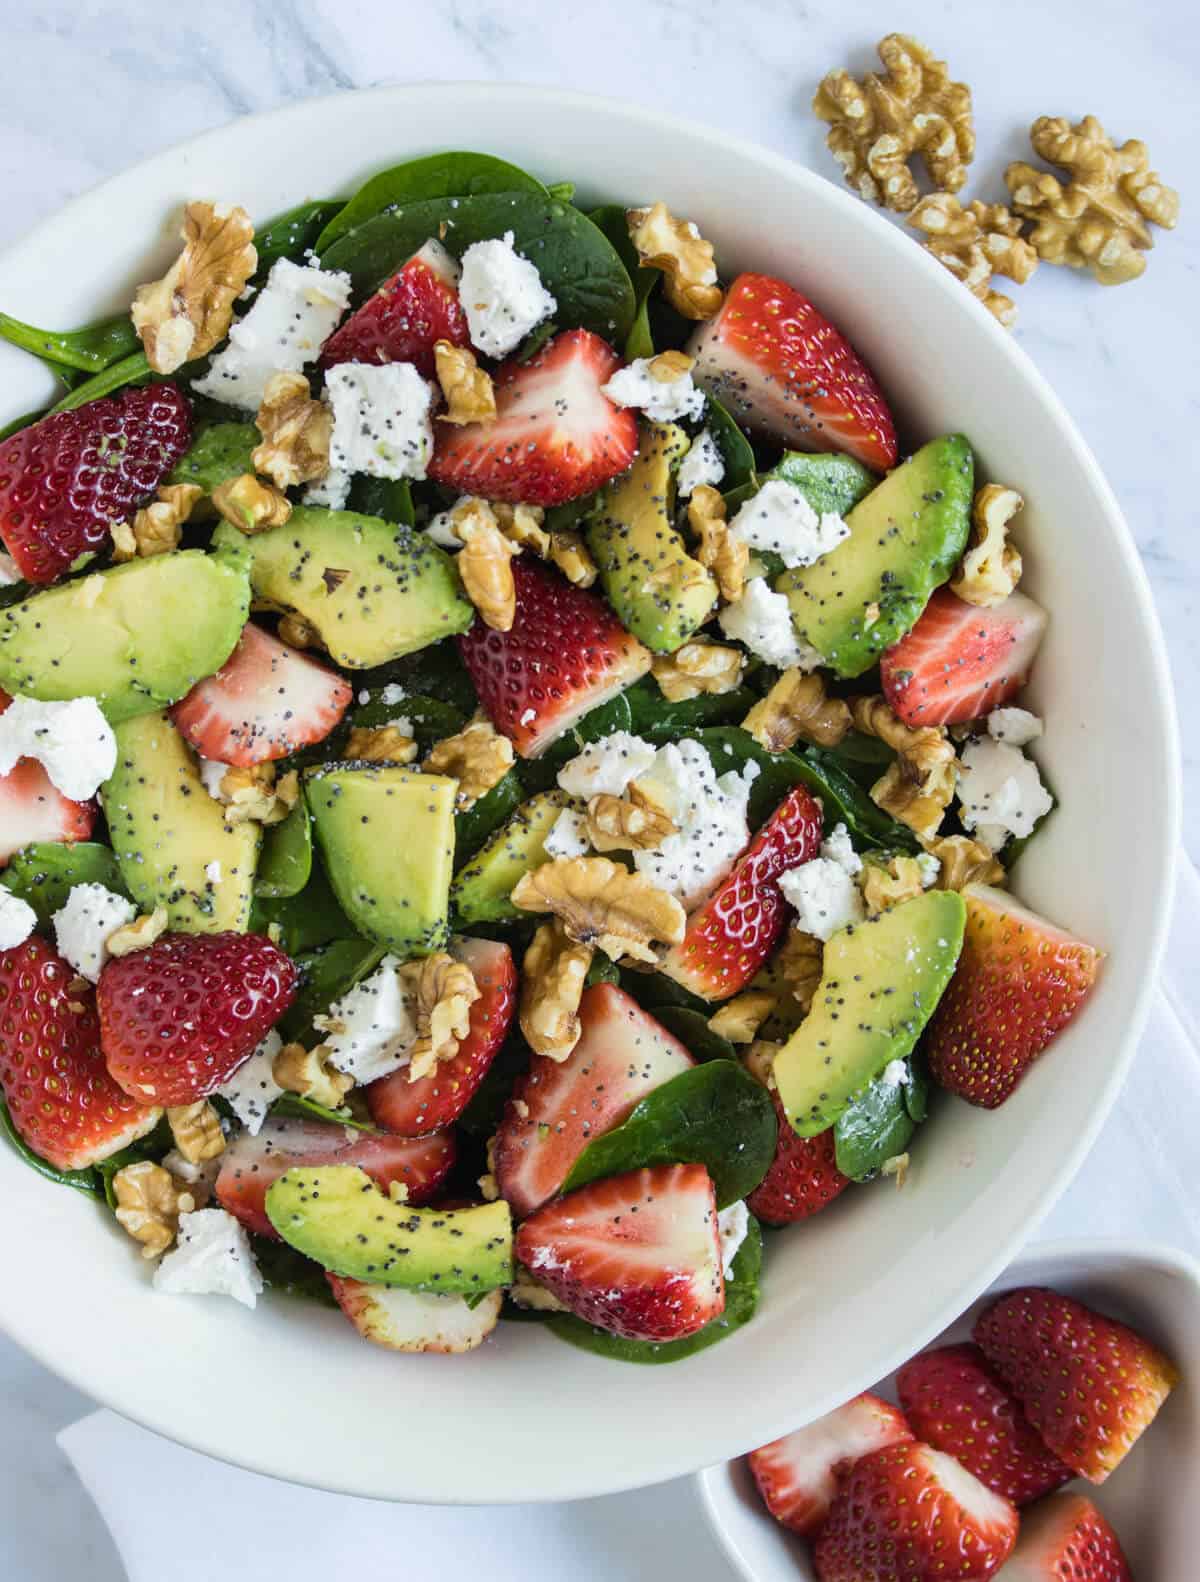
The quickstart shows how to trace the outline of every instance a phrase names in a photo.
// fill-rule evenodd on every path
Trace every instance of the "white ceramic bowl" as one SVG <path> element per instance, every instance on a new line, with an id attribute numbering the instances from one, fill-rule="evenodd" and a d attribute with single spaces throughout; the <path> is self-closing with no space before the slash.
<path id="1" fill-rule="evenodd" d="M 495 1342 L 464 1359 L 397 1357 L 358 1342 L 338 1316 L 270 1300 L 253 1315 L 226 1301 L 155 1296 L 123 1235 L 88 1203 L 45 1183 L 0 1149 L 0 1200 L 7 1274 L 0 1286 L 0 1323 L 29 1350 L 89 1394 L 189 1446 L 277 1476 L 367 1496 L 428 1501 L 563 1499 L 640 1485 L 710 1464 L 830 1409 L 918 1349 L 999 1273 L 1080 1165 L 1118 1090 L 1141 1028 L 1167 920 L 1178 818 L 1177 752 L 1166 662 L 1143 572 L 1104 477 L 1059 403 L 1011 339 L 941 266 L 846 191 L 764 150 L 637 107 L 530 87 L 469 84 L 396 87 L 317 101 L 235 123 L 160 155 L 77 200 L 0 258 L 0 305 L 30 322 L 69 326 L 120 306 L 173 257 L 179 206 L 196 195 L 241 202 L 262 219 L 305 198 L 350 190 L 368 173 L 403 157 L 449 145 L 497 152 L 552 179 L 574 178 L 584 199 L 667 200 L 712 237 L 725 275 L 744 267 L 781 274 L 808 292 L 866 355 L 914 441 L 954 429 L 970 435 L 983 468 L 1027 497 L 1020 529 L 1030 588 L 1053 613 L 1031 696 L 1048 721 L 1042 760 L 1063 804 L 1020 867 L 1022 897 L 1111 953 L 1092 1003 L 1010 1102 L 994 1115 L 947 1102 L 923 1134 L 907 1189 L 855 1190 L 809 1226 L 772 1240 L 762 1312 L 753 1325 L 690 1362 L 647 1372 L 568 1349 L 529 1326 L 506 1325 Z M 49 390 L 33 361 L 0 347 L 4 418 L 37 404 Z"/>
<path id="2" fill-rule="evenodd" d="M 1193 1582 L 1200 1539 L 1200 1510 L 1195 1499 L 1196 1468 L 1200 1461 L 1200 1263 L 1172 1249 L 1105 1241 L 1049 1242 L 1022 1255 L 990 1289 L 988 1296 L 1024 1285 L 1048 1285 L 1130 1324 L 1162 1348 L 1182 1371 L 1182 1379 L 1150 1428 L 1110 1479 L 1097 1489 L 1081 1480 L 1071 1485 L 1094 1499 L 1115 1527 L 1136 1576 L 1159 1582 Z M 744 1458 L 705 1469 L 695 1479 L 705 1511 L 727 1555 L 746 1582 L 817 1582 L 808 1544 L 769 1517 Z M 983 1298 L 938 1337 L 938 1344 L 967 1340 Z M 894 1375 L 873 1387 L 894 1401 Z"/>

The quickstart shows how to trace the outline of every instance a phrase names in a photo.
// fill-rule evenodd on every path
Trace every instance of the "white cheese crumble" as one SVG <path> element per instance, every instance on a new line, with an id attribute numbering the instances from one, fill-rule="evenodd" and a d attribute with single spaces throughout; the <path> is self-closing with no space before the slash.
<path id="1" fill-rule="evenodd" d="M 1043 735 L 1043 722 L 1030 711 L 1014 706 L 995 709 L 987 718 L 987 728 L 990 736 L 1015 748 L 1021 748 Z"/>
<path id="2" fill-rule="evenodd" d="M 322 478 L 308 484 L 303 493 L 303 503 L 308 506 L 321 507 L 332 510 L 343 510 L 348 502 L 352 479 L 350 472 L 332 467 Z"/>
<path id="3" fill-rule="evenodd" d="M 388 707 L 395 706 L 408 696 L 406 689 L 398 683 L 386 683 L 382 689 L 380 695 L 382 703 Z"/>
<path id="4" fill-rule="evenodd" d="M 809 672 L 822 663 L 822 656 L 796 636 L 787 597 L 771 590 L 763 577 L 748 580 L 740 598 L 722 608 L 717 619 L 726 637 L 743 643 L 755 656 L 782 669 L 795 666 Z"/>
<path id="5" fill-rule="evenodd" d="M 745 1200 L 740 1200 L 718 1212 L 718 1233 L 722 1250 L 723 1271 L 726 1278 L 730 1278 L 734 1260 L 748 1233 L 749 1217 Z"/>
<path id="6" fill-rule="evenodd" d="M 221 783 L 231 766 L 227 763 L 206 758 L 197 754 L 197 763 L 201 780 L 207 792 L 214 800 L 221 801 Z"/>
<path id="7" fill-rule="evenodd" d="M 788 568 L 811 565 L 848 537 L 851 530 L 839 515 L 828 512 L 818 515 L 800 490 L 783 479 L 771 479 L 738 511 L 729 524 L 731 534 L 753 548 L 778 554 Z"/>
<path id="8" fill-rule="evenodd" d="M 915 860 L 919 871 L 923 888 L 929 889 L 936 883 L 942 867 L 941 861 L 930 853 L 922 852 L 916 856 Z"/>
<path id="9" fill-rule="evenodd" d="M 564 809 L 559 815 L 543 842 L 543 848 L 547 857 L 551 859 L 580 857 L 588 854 L 592 847 L 587 831 L 586 817 L 574 809 Z"/>
<path id="10" fill-rule="evenodd" d="M 12 586 L 24 580 L 15 561 L 8 553 L 0 552 L 0 586 Z"/>
<path id="11" fill-rule="evenodd" d="M 823 840 L 820 847 L 820 856 L 835 862 L 850 876 L 854 876 L 862 872 L 863 862 L 853 847 L 846 824 L 840 821 Z"/>
<path id="12" fill-rule="evenodd" d="M 502 238 L 485 240 L 470 245 L 462 255 L 459 294 L 473 345 L 488 356 L 500 358 L 513 351 L 528 333 L 556 311 L 557 301 L 545 288 L 537 268 L 513 249 L 514 233 L 509 230 Z"/>
<path id="13" fill-rule="evenodd" d="M 864 920 L 865 912 L 862 897 L 853 879 L 838 862 L 825 857 L 818 857 L 780 875 L 779 884 L 784 897 L 796 909 L 798 927 L 825 942 L 845 926 Z"/>
<path id="14" fill-rule="evenodd" d="M 82 802 L 94 796 L 100 785 L 111 776 L 116 766 L 117 748 L 115 736 L 95 697 L 85 696 L 63 701 L 42 702 L 25 696 L 16 696 L 0 716 L 0 776 L 9 774 L 20 758 L 37 758 L 58 791 L 66 798 Z"/>
<path id="15" fill-rule="evenodd" d="M 282 1039 L 277 1031 L 271 1030 L 262 1042 L 225 1083 L 216 1090 L 230 1105 L 235 1115 L 250 1135 L 258 1134 L 272 1104 L 284 1091 L 273 1078 L 273 1063 L 282 1048 Z"/>
<path id="16" fill-rule="evenodd" d="M 677 492 L 680 498 L 687 498 L 701 485 L 718 486 L 725 476 L 725 467 L 721 452 L 710 430 L 704 427 L 694 438 L 688 451 L 680 464 L 677 475 Z"/>
<path id="17" fill-rule="evenodd" d="M 1031 834 L 1039 819 L 1052 809 L 1053 800 L 1041 781 L 1037 765 L 1017 748 L 989 736 L 971 741 L 964 748 L 958 774 L 958 790 L 963 825 L 993 850 L 999 849 L 1011 835 L 1020 838 Z"/>
<path id="18" fill-rule="evenodd" d="M 178 1149 L 171 1149 L 162 1159 L 162 1166 L 180 1180 L 190 1185 L 202 1184 L 211 1189 L 220 1171 L 222 1161 L 220 1155 L 213 1159 L 194 1162 L 187 1160 Z"/>
<path id="19" fill-rule="evenodd" d="M 351 282 L 348 274 L 329 272 L 280 259 L 273 265 L 266 283 L 245 315 L 231 326 L 227 344 L 213 357 L 207 374 L 192 383 L 195 391 L 248 412 L 257 413 L 267 384 L 276 371 L 299 371 L 318 357 L 321 347 L 350 305 Z"/>
<path id="20" fill-rule="evenodd" d="M 569 794 L 585 800 L 602 793 L 620 796 L 631 781 L 641 777 L 655 762 L 656 750 L 652 744 L 629 732 L 617 731 L 587 745 L 582 752 L 563 766 L 557 776 L 557 784 Z"/>
<path id="21" fill-rule="evenodd" d="M 397 971 L 401 964 L 398 957 L 388 953 L 374 972 L 331 1005 L 326 1015 L 314 1018 L 314 1024 L 323 1034 L 323 1045 L 327 1049 L 329 1064 L 364 1085 L 390 1073 L 409 1061 L 411 1047 L 416 1038 L 416 1024 Z"/>
<path id="22" fill-rule="evenodd" d="M 32 907 L 5 887 L 0 885 L 0 950 L 7 950 L 22 944 L 31 934 L 37 926 L 37 915 Z"/>
<path id="23" fill-rule="evenodd" d="M 911 1079 L 911 1071 L 906 1061 L 901 1059 L 894 1059 L 888 1063 L 881 1074 L 879 1080 L 883 1084 L 890 1087 L 898 1087 L 909 1083 Z"/>
<path id="24" fill-rule="evenodd" d="M 210 1294 L 227 1295 L 253 1309 L 264 1283 L 244 1228 L 229 1212 L 219 1208 L 210 1208 L 180 1215 L 176 1245 L 159 1263 L 153 1279 L 154 1289 L 169 1294 Z"/>
<path id="25" fill-rule="evenodd" d="M 704 410 L 705 393 L 695 386 L 691 372 L 687 371 L 668 381 L 659 380 L 650 369 L 652 358 L 637 358 L 614 374 L 602 387 L 602 392 L 617 406 L 641 409 L 652 421 L 667 422 L 682 418 L 699 418 Z"/>
<path id="26" fill-rule="evenodd" d="M 119 928 L 133 921 L 138 914 L 135 904 L 99 884 L 90 883 L 72 886 L 62 907 L 53 914 L 52 921 L 59 952 L 81 976 L 96 983 L 108 958 L 107 939 Z"/>
<path id="27" fill-rule="evenodd" d="M 434 443 L 431 415 L 434 389 L 409 362 L 380 365 L 347 363 L 328 370 L 327 387 L 334 418 L 330 449 L 330 465 L 336 470 L 388 479 L 424 479 Z"/>
<path id="28" fill-rule="evenodd" d="M 648 784 L 667 808 L 678 832 L 665 838 L 657 848 L 633 851 L 634 867 L 658 887 L 676 896 L 688 912 L 701 905 L 725 879 L 751 838 L 746 814 L 751 778 L 734 771 L 717 778 L 708 754 L 698 743 L 686 739 L 658 750 L 653 771 L 638 777 L 641 784 Z"/>

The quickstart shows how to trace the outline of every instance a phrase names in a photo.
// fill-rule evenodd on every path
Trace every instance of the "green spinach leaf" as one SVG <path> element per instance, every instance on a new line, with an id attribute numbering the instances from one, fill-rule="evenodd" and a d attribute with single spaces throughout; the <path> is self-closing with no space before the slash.
<path id="1" fill-rule="evenodd" d="M 280 1035 L 287 1041 L 305 1041 L 313 1032 L 312 1021 L 377 966 L 386 953 L 386 947 L 358 938 L 335 939 L 313 950 L 299 953 L 295 959 L 300 975 L 300 986 L 295 1000 L 279 1024 Z"/>
<path id="2" fill-rule="evenodd" d="M 460 708 L 432 697 L 406 695 L 390 703 L 384 698 L 382 689 L 374 689 L 368 702 L 357 705 L 350 718 L 355 727 L 378 728 L 398 718 L 408 719 L 413 729 L 413 738 L 424 751 L 434 743 L 458 732 L 466 724 L 467 714 Z"/>
<path id="3" fill-rule="evenodd" d="M 620 984 L 621 980 L 620 970 L 614 962 L 601 951 L 597 949 L 585 978 L 585 987 L 590 987 L 598 983 Z"/>
<path id="4" fill-rule="evenodd" d="M 140 341 L 127 311 L 73 330 L 58 332 L 43 330 L 0 312 L 0 337 L 33 354 L 60 376 L 64 368 L 88 374 L 98 373 L 139 349 Z"/>
<path id="5" fill-rule="evenodd" d="M 137 350 L 89 378 L 69 392 L 50 409 L 50 415 L 72 410 L 96 400 L 110 395 L 132 384 L 146 382 L 153 377 L 144 351 Z"/>
<path id="6" fill-rule="evenodd" d="M 353 480 L 350 493 L 348 508 L 366 515 L 377 517 L 388 522 L 411 527 L 415 525 L 415 514 L 410 481 L 406 479 L 394 480 L 372 478 L 366 475 L 358 475 Z"/>
<path id="7" fill-rule="evenodd" d="M 636 312 L 623 349 L 626 361 L 653 356 L 655 348 L 649 320 L 649 297 L 661 280 L 661 271 L 643 267 L 631 240 L 624 206 L 609 203 L 591 211 L 589 218 L 605 235 L 624 265 L 634 288 Z"/>
<path id="8" fill-rule="evenodd" d="M 708 1014 L 688 1007 L 664 1004 L 655 1008 L 652 1014 L 666 1029 L 682 1042 L 696 1060 L 702 1062 L 714 1060 L 738 1061 L 738 1052 L 731 1041 L 714 1032 L 708 1024 Z"/>
<path id="9" fill-rule="evenodd" d="M 632 714 L 627 694 L 621 693 L 590 711 L 537 759 L 523 759 L 515 766 L 526 796 L 555 787 L 559 770 L 588 744 L 617 731 L 630 731 L 632 723 Z"/>
<path id="10" fill-rule="evenodd" d="M 760 481 L 782 479 L 798 489 L 817 513 L 832 513 L 843 516 L 880 482 L 878 477 L 854 458 L 840 453 L 808 453 L 788 452 Z"/>
<path id="11" fill-rule="evenodd" d="M 888 1159 L 904 1151 L 915 1130 L 916 1122 L 909 1112 L 905 1097 L 907 1082 L 890 1083 L 879 1078 L 844 1111 L 835 1124 L 834 1134 L 837 1169 L 854 1180 L 862 1181 L 873 1177 Z"/>
<path id="12" fill-rule="evenodd" d="M 373 1132 L 378 1129 L 370 1122 L 357 1119 L 350 1109 L 332 1109 L 313 1100 L 291 1092 L 285 1092 L 271 1104 L 271 1114 L 280 1118 L 317 1120 L 348 1127 L 365 1132 Z"/>
<path id="13" fill-rule="evenodd" d="M 749 441 L 725 406 L 713 396 L 708 394 L 705 425 L 712 434 L 721 453 L 725 468 L 722 488 L 727 494 L 732 491 L 754 486 L 756 482 L 754 451 Z"/>
<path id="14" fill-rule="evenodd" d="M 120 895 L 128 896 L 115 856 L 109 848 L 101 843 L 85 841 L 69 844 L 35 842 L 15 853 L 0 879 L 0 883 L 29 904 L 37 914 L 39 928 L 49 928 L 53 913 L 63 906 L 72 887 L 82 884 L 99 884 Z"/>
<path id="15" fill-rule="evenodd" d="M 252 1234 L 250 1244 L 267 1289 L 292 1297 L 316 1301 L 321 1305 L 336 1308 L 337 1304 L 323 1269 L 284 1242 Z"/>
<path id="16" fill-rule="evenodd" d="M 340 907 L 318 855 L 314 854 L 308 882 L 294 895 L 276 897 L 257 895 L 252 904 L 250 926 L 252 931 L 263 932 L 272 924 L 277 925 L 282 935 L 282 948 L 295 959 L 334 941 L 349 939 L 354 929 Z"/>
<path id="17" fill-rule="evenodd" d="M 252 454 L 262 440 L 255 424 L 220 421 L 206 424 L 199 428 L 189 449 L 172 470 L 168 478 L 169 483 L 193 483 L 209 494 L 223 482 L 254 470 Z"/>
<path id="18" fill-rule="evenodd" d="M 744 717 L 758 700 L 756 693 L 744 686 L 723 694 L 705 694 L 678 702 L 669 702 L 652 677 L 643 677 L 624 694 L 630 706 L 633 732 L 656 745 L 677 741 L 709 726 L 737 723 Z"/>
<path id="19" fill-rule="evenodd" d="M 472 858 L 527 795 L 515 768 L 511 770 L 470 808 L 455 814 L 455 842 L 454 865 L 455 871 Z"/>
<path id="20" fill-rule="evenodd" d="M 313 864 L 313 849 L 310 818 L 306 802 L 301 797 L 284 820 L 265 831 L 260 859 L 254 886 L 255 896 L 270 898 L 286 898 L 298 895 L 309 882 Z"/>
<path id="21" fill-rule="evenodd" d="M 327 226 L 334 222 L 345 206 L 342 199 L 311 200 L 278 215 L 257 230 L 254 239 L 258 257 L 257 269 L 251 283 L 259 288 L 264 283 L 274 263 L 283 257 L 299 264 L 309 250 L 317 251 L 315 244 Z"/>

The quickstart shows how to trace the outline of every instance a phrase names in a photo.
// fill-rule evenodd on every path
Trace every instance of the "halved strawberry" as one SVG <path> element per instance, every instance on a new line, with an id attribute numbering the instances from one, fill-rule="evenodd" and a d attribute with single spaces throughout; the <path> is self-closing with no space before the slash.
<path id="1" fill-rule="evenodd" d="M 817 855 L 821 841 L 822 817 L 820 807 L 805 786 L 795 787 L 762 827 L 722 885 L 704 905 L 690 916 L 684 940 L 670 949 L 659 968 L 692 992 L 708 1000 L 724 999 L 740 991 L 757 974 L 777 944 L 791 913 L 777 882 L 779 875 Z"/>
<path id="2" fill-rule="evenodd" d="M 78 981 L 72 967 L 36 933 L 19 945 L 0 952 L 0 1087 L 17 1131 L 32 1150 L 59 1170 L 83 1169 L 115 1153 L 152 1130 L 163 1111 L 127 1095 L 108 1074 L 100 1047 L 94 989 Z"/>
<path id="3" fill-rule="evenodd" d="M 1114 1529 L 1092 1501 L 1079 1492 L 1053 1495 L 1023 1517 L 1019 1539 L 1003 1574 L 1004 1582 L 1133 1582 L 1133 1574 Z"/>
<path id="4" fill-rule="evenodd" d="M 1104 1481 L 1117 1467 L 1151 1423 L 1180 1375 L 1172 1363 L 1133 1329 L 1047 1287 L 1029 1287 L 1012 1290 L 994 1301 L 975 1322 L 974 1339 L 1046 1444 L 1075 1472 L 1098 1484 Z"/>
<path id="5" fill-rule="evenodd" d="M 340 721 L 353 696 L 353 689 L 340 676 L 248 621 L 233 652 L 217 672 L 196 684 L 170 711 L 174 724 L 203 757 L 237 765 L 250 765 L 287 756 L 301 747 L 323 740 Z"/>
<path id="6" fill-rule="evenodd" d="M 506 362 L 494 377 L 497 416 L 487 424 L 438 425 L 435 450 L 428 469 L 429 477 L 460 492 L 495 500 L 551 506 L 587 495 L 629 466 L 637 450 L 636 413 L 616 407 L 601 390 L 621 362 L 609 344 L 587 330 L 578 329 L 555 336 L 529 363 Z"/>
<path id="7" fill-rule="evenodd" d="M 942 1085 L 980 1107 L 995 1108 L 1010 1096 L 1027 1069 L 1076 1013 L 1093 987 L 1101 953 L 1026 909 L 1007 893 L 988 886 L 971 885 L 962 893 L 968 910 L 963 948 L 953 976 L 932 1018 L 925 1041 L 933 1077 Z"/>
<path id="8" fill-rule="evenodd" d="M 442 244 L 431 239 L 327 339 L 319 356 L 322 369 L 349 362 L 380 364 L 411 361 L 425 378 L 432 378 L 435 371 L 434 345 L 440 339 L 461 347 L 469 344 L 469 329 L 457 292 L 458 268 Z"/>
<path id="9" fill-rule="evenodd" d="M 88 839 L 97 817 L 95 802 L 77 802 L 62 796 L 50 780 L 41 763 L 34 759 L 21 759 L 7 775 L 0 776 L 0 869 L 18 850 L 32 842 L 71 842 Z"/>
<path id="10" fill-rule="evenodd" d="M 983 608 L 963 601 L 946 586 L 935 591 L 912 630 L 882 654 L 880 665 L 882 689 L 889 704 L 900 719 L 914 727 L 962 722 L 982 717 L 1015 697 L 1027 680 L 1047 623 L 1047 612 L 1024 594 L 1014 593 L 998 605 Z"/>
<path id="11" fill-rule="evenodd" d="M 368 1284 L 327 1272 L 326 1278 L 339 1306 L 364 1338 L 385 1348 L 401 1352 L 462 1353 L 478 1347 L 496 1327 L 503 1302 L 501 1290 L 487 1292 L 473 1306 L 463 1296 L 421 1292 Z"/>
<path id="12" fill-rule="evenodd" d="M 650 669 L 651 652 L 627 632 L 599 594 L 573 586 L 553 570 L 524 555 L 511 563 L 516 589 L 516 613 L 511 631 L 494 631 L 480 619 L 456 642 L 481 704 L 497 729 L 509 737 L 522 757 L 535 758 L 585 714 L 624 690 Z"/>
<path id="13" fill-rule="evenodd" d="M 912 1358 L 897 1374 L 897 1392 L 915 1436 L 956 1459 L 989 1488 L 1021 1507 L 1060 1487 L 1072 1477 L 1071 1469 L 1050 1451 L 1022 1414 L 1019 1404 L 1002 1383 L 978 1347 L 971 1343 L 938 1347 Z"/>
<path id="14" fill-rule="evenodd" d="M 850 1186 L 850 1179 L 837 1168 L 833 1127 L 812 1137 L 800 1137 L 795 1132 L 777 1092 L 771 1090 L 778 1123 L 778 1138 L 775 1156 L 764 1178 L 747 1199 L 747 1206 L 757 1219 L 772 1225 L 792 1224 L 818 1213 Z"/>
<path id="15" fill-rule="evenodd" d="M 575 1315 L 611 1333 L 630 1339 L 663 1342 L 691 1335 L 724 1312 L 725 1294 L 714 1187 L 703 1164 L 650 1167 L 599 1180 L 541 1209 L 517 1230 L 516 1257 Z"/>
<path id="16" fill-rule="evenodd" d="M 516 1008 L 518 980 L 511 950 L 505 943 L 456 935 L 448 947 L 450 954 L 470 967 L 481 996 L 471 1005 L 468 1034 L 452 1058 L 438 1063 L 433 1072 L 413 1082 L 405 1066 L 363 1089 L 373 1121 L 387 1130 L 407 1137 L 419 1137 L 456 1121 L 474 1095 L 506 1036 Z"/>
<path id="17" fill-rule="evenodd" d="M 686 350 L 697 360 L 693 376 L 741 422 L 793 448 L 811 451 L 845 451 L 879 472 L 897 464 L 895 425 L 876 379 L 842 335 L 798 290 L 780 279 L 758 274 L 741 274 L 731 284 L 720 313 L 697 329 Z"/>
<path id="18" fill-rule="evenodd" d="M 158 383 L 133 389 L 44 418 L 0 442 L 0 539 L 28 582 L 51 583 L 66 572 L 80 556 L 109 546 L 111 523 L 125 521 L 152 495 L 191 443 L 192 411 L 182 392 L 172 383 Z"/>
<path id="19" fill-rule="evenodd" d="M 862 1456 L 891 1445 L 910 1442 L 914 1437 L 899 1407 L 870 1392 L 864 1392 L 829 1414 L 748 1454 L 748 1463 L 767 1508 L 777 1521 L 801 1535 L 813 1535 L 825 1520 L 841 1479 Z"/>
<path id="20" fill-rule="evenodd" d="M 453 1134 L 448 1131 L 413 1140 L 386 1133 L 362 1131 L 323 1121 L 270 1117 L 255 1137 L 243 1132 L 224 1152 L 215 1188 L 217 1200 L 249 1230 L 278 1240 L 265 1209 L 266 1192 L 276 1178 L 295 1165 L 347 1164 L 360 1166 L 383 1189 L 396 1182 L 407 1187 L 407 1201 L 417 1207 L 431 1200 L 452 1167 L 457 1154 Z"/>
<path id="21" fill-rule="evenodd" d="M 570 1055 L 562 1062 L 535 1055 L 527 1072 L 517 1082 L 495 1139 L 493 1162 L 497 1185 L 519 1219 L 532 1213 L 557 1192 L 589 1140 L 622 1123 L 643 1096 L 695 1064 L 686 1048 L 624 991 L 610 984 L 596 984 L 584 991 L 579 1008 L 581 1035 Z"/>
<path id="22" fill-rule="evenodd" d="M 814 1557 L 819 1581 L 823 1582 L 963 1582 L 985 1582 L 995 1575 L 1012 1550 L 1018 1532 L 1018 1514 L 1010 1502 L 993 1493 L 951 1458 L 921 1443 L 901 1443 L 866 1455 L 850 1469 L 835 1496 L 828 1517 L 815 1540 Z"/>

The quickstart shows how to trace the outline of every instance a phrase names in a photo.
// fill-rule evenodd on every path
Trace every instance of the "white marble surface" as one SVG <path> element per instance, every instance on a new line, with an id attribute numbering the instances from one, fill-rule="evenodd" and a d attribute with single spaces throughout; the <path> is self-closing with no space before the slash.
<path id="1" fill-rule="evenodd" d="M 900 11 L 881 0 L 836 5 L 769 0 L 442 0 L 212 0 L 194 9 L 144 0 L 27 4 L 0 0 L 6 88 L 0 104 L 0 245 L 97 180 L 179 139 L 242 114 L 304 97 L 410 78 L 492 78 L 552 83 L 657 103 L 762 141 L 830 175 L 836 174 L 807 106 L 817 78 L 832 63 L 867 66 L 875 38 L 899 25 L 926 39 L 974 89 L 980 150 L 971 192 L 999 198 L 1004 163 L 1027 154 L 1023 130 L 1037 113 L 1097 114 L 1118 137 L 1142 136 L 1162 176 L 1184 190 L 1183 226 L 1156 249 L 1143 280 L 1114 292 L 1047 267 L 1016 296 L 1022 308 L 1018 337 L 1056 387 L 1103 463 L 1127 513 L 1158 599 L 1180 697 L 1187 784 L 1185 843 L 1200 859 L 1200 639 L 1195 628 L 1200 597 L 1200 563 L 1189 450 L 1200 413 L 1195 188 L 1187 164 L 1200 50 L 1200 14 L 1190 0 L 1061 0 L 1054 8 L 1029 0 L 988 7 L 919 0 Z M 53 1445 L 53 1432 L 87 1404 L 0 1340 L 0 1577 L 39 1582 L 86 1574 L 93 1582 L 119 1582 L 122 1570 L 105 1531 Z M 1140 1228 L 1111 1202 L 1100 1220 L 1090 1211 L 1106 1151 L 1120 1148 L 1127 1096 L 1083 1176 L 1055 1215 L 1056 1227 L 1101 1232 Z M 547 176 L 570 176 L 553 168 L 553 127 L 547 127 Z"/>

